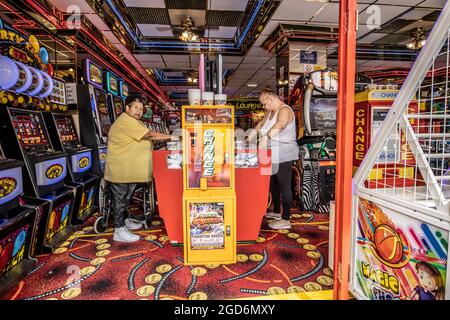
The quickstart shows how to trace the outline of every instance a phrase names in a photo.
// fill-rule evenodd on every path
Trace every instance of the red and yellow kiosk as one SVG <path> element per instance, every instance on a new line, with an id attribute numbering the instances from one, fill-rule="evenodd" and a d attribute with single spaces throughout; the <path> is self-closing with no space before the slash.
<path id="1" fill-rule="evenodd" d="M 236 262 L 236 206 L 234 156 L 234 108 L 227 106 L 183 106 L 182 111 L 183 145 L 183 204 L 184 258 L 186 264 L 195 264 L 216 263 L 223 264 Z"/>
<path id="2" fill-rule="evenodd" d="M 262 221 L 267 208 L 271 169 L 271 160 L 265 150 L 233 149 L 232 153 L 228 152 L 228 162 L 234 159 L 233 174 L 230 181 L 233 185 L 236 201 L 236 222 L 235 226 L 236 236 L 235 241 L 239 242 L 256 241 L 259 235 Z M 172 244 L 180 244 L 185 242 L 183 234 L 184 229 L 183 222 L 183 194 L 185 190 L 184 179 L 190 177 L 183 174 L 183 157 L 181 148 L 177 150 L 153 150 L 153 168 L 159 213 L 164 222 L 169 239 Z M 220 177 L 233 168 L 225 166 L 217 171 L 219 176 L 209 179 L 208 187 L 218 186 Z M 216 124 L 215 128 L 230 127 L 231 124 Z M 190 178 L 199 183 L 199 177 L 192 173 Z M 206 195 L 209 191 L 202 192 L 201 188 L 197 192 Z M 184 139 L 184 149 L 189 139 Z M 195 162 L 192 162 L 192 169 L 194 169 Z M 215 124 L 206 124 L 205 128 L 209 125 Z M 232 129 L 233 134 L 234 138 L 234 129 Z M 225 109 L 223 107 L 217 109 Z M 205 196 L 204 199 L 209 199 Z"/>

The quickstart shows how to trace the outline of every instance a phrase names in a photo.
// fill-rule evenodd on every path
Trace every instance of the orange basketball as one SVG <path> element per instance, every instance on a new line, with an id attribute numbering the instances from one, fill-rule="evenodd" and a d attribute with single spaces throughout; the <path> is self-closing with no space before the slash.
<path id="1" fill-rule="evenodd" d="M 385 261 L 390 263 L 395 264 L 401 261 L 403 254 L 403 247 L 401 239 L 397 232 L 391 227 L 386 225 L 381 225 L 376 228 L 374 236 L 374 240 L 376 248 L 379 254 Z"/>

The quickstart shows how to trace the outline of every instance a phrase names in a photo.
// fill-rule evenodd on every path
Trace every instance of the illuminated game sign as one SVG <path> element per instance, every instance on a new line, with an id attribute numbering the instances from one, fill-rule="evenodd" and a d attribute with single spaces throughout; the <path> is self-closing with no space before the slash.
<path id="1" fill-rule="evenodd" d="M 46 171 L 46 177 L 50 179 L 55 179 L 61 176 L 63 172 L 63 168 L 61 165 L 57 164 L 50 166 Z"/>
<path id="2" fill-rule="evenodd" d="M 25 225 L 8 236 L 6 238 L 0 239 L 0 278 L 2 276 L 13 268 L 23 260 L 25 256 L 25 251 L 27 235 L 28 235 L 29 225 Z"/>
<path id="3" fill-rule="evenodd" d="M 102 88 L 103 86 L 102 68 L 88 59 L 86 59 L 85 61 L 84 59 L 85 77 L 85 81 L 86 81 L 94 86 L 98 88 Z"/>
<path id="4" fill-rule="evenodd" d="M 0 178 L 0 201 L 4 198 L 10 194 L 15 190 L 17 186 L 17 182 L 14 178 L 8 177 L 4 177 Z"/>
<path id="5" fill-rule="evenodd" d="M 90 151 L 85 152 L 81 153 L 71 156 L 72 167 L 74 173 L 81 173 L 85 172 L 91 168 L 92 163 L 91 159 L 92 155 Z"/>
<path id="6" fill-rule="evenodd" d="M 13 168 L 0 171 L 0 206 L 19 196 L 23 192 L 22 175 L 22 171 L 21 167 L 17 167 Z"/>
<path id="7" fill-rule="evenodd" d="M 89 164 L 89 158 L 87 157 L 82 157 L 79 161 L 79 167 L 82 168 L 86 168 Z"/>
<path id="8" fill-rule="evenodd" d="M 356 277 L 355 282 L 357 290 L 367 299 L 376 300 L 402 300 L 406 299 L 425 300 L 444 300 L 446 282 L 448 247 L 447 243 L 448 231 L 433 225 L 408 216 L 399 212 L 360 197 L 358 197 L 358 220 L 355 267 Z"/>
<path id="9" fill-rule="evenodd" d="M 114 95 L 115 96 L 119 95 L 119 79 L 109 71 L 106 71 L 105 74 L 105 82 L 106 88 L 105 86 L 106 91 Z"/>
<path id="10" fill-rule="evenodd" d="M 36 178 L 38 186 L 47 186 L 52 185 L 61 181 L 66 177 L 67 172 L 67 168 L 66 157 L 61 157 L 63 158 L 54 159 L 41 162 L 35 165 Z"/>

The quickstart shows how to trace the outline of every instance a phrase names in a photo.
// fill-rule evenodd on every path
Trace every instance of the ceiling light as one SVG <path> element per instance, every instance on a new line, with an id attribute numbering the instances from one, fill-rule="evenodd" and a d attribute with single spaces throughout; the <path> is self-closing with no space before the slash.
<path id="1" fill-rule="evenodd" d="M 256 87 L 259 85 L 255 84 L 249 83 L 246 85 L 249 87 Z"/>
<path id="2" fill-rule="evenodd" d="M 411 33 L 411 39 L 406 45 L 407 48 L 412 50 L 421 48 L 425 45 L 426 41 L 425 31 L 424 31 L 422 27 L 420 27 Z"/>

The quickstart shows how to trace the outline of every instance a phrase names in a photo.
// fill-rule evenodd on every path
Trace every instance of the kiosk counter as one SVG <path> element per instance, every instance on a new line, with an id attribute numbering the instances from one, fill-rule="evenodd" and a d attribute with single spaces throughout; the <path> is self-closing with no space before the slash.
<path id="1" fill-rule="evenodd" d="M 235 158 L 235 174 L 237 241 L 255 241 L 258 237 L 263 217 L 266 211 L 268 201 L 271 166 L 270 157 L 262 156 L 258 158 L 258 150 L 237 150 Z M 183 243 L 183 186 L 182 151 L 157 150 L 153 152 L 153 167 L 159 210 L 160 215 L 164 221 L 169 239 L 171 243 Z M 267 162 L 261 159 L 268 158 Z"/>

